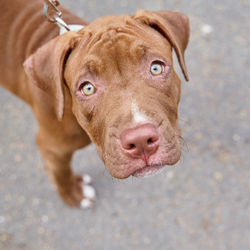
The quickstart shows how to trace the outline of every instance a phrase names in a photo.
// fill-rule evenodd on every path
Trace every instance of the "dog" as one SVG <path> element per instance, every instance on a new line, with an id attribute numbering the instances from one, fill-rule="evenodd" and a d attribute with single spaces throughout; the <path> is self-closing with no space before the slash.
<path id="1" fill-rule="evenodd" d="M 184 56 L 189 39 L 189 20 L 184 14 L 165 10 L 153 12 L 141 9 L 134 15 L 111 16 L 101 17 L 90 24 L 61 7 L 65 23 L 85 26 L 78 31 L 69 31 L 59 36 L 58 26 L 47 23 L 43 16 L 43 0 L 10 0 L 0 2 L 1 15 L 0 20 L 0 85 L 22 99 L 31 107 L 39 125 L 39 129 L 36 140 L 44 161 L 49 176 L 55 185 L 59 194 L 66 204 L 75 207 L 90 207 L 94 202 L 96 195 L 91 183 L 91 177 L 75 175 L 71 169 L 70 162 L 74 151 L 87 146 L 91 141 L 95 144 L 100 157 L 113 177 L 123 179 L 131 176 L 142 177 L 154 174 L 167 165 L 172 165 L 179 161 L 181 153 L 181 131 L 178 124 L 178 105 L 180 100 L 181 82 L 173 67 L 172 49 L 174 50 L 185 78 L 188 82 L 188 76 Z"/>

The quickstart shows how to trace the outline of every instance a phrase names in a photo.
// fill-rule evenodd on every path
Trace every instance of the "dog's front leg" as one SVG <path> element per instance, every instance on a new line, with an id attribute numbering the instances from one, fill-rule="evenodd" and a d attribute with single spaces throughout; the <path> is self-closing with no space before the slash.
<path id="1" fill-rule="evenodd" d="M 43 157 L 45 164 L 47 170 L 50 178 L 55 185 L 59 194 L 66 204 L 76 207 L 81 206 L 85 208 L 91 206 L 93 201 L 95 198 L 95 191 L 90 185 L 91 180 L 89 176 L 84 176 L 74 175 L 71 169 L 70 163 L 73 154 L 76 149 L 76 145 L 69 144 L 68 139 L 58 138 L 51 135 L 44 131 L 40 130 L 37 136 L 37 143 L 39 147 Z"/>

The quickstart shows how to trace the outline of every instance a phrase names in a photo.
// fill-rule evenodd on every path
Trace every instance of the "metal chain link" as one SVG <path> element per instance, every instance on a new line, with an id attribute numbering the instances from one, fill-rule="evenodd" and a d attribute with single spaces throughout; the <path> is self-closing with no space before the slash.
<path id="1" fill-rule="evenodd" d="M 68 31 L 70 30 L 69 26 L 65 23 L 61 17 L 62 17 L 62 12 L 56 7 L 60 5 L 59 1 L 55 0 L 44 0 L 45 3 L 44 8 L 44 17 L 48 22 L 57 24 L 60 28 L 63 28 L 67 30 Z"/>

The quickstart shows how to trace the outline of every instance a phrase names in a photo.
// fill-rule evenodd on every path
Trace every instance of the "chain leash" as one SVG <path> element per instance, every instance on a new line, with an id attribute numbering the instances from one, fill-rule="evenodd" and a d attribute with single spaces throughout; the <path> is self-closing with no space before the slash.
<path id="1" fill-rule="evenodd" d="M 70 29 L 68 25 L 66 24 L 62 18 L 62 12 L 56 7 L 60 5 L 59 1 L 55 0 L 44 0 L 45 3 L 44 8 L 44 17 L 49 23 L 53 23 L 59 26 L 60 29 L 63 28 L 67 30 L 68 31 L 70 31 Z"/>

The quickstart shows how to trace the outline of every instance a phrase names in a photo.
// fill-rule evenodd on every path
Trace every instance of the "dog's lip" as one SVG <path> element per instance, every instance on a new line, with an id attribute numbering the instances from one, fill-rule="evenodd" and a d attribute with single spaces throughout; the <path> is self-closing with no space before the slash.
<path id="1" fill-rule="evenodd" d="M 173 165 L 168 163 L 170 162 L 166 161 L 162 161 L 159 163 L 152 163 L 146 164 L 143 166 L 136 169 L 131 175 L 135 177 L 146 177 L 154 175 L 157 173 L 160 173 L 164 166 L 169 165 Z M 173 148 L 169 150 L 168 155 L 169 155 L 176 149 L 174 148 Z"/>
<path id="2" fill-rule="evenodd" d="M 148 164 L 150 165 L 146 165 L 138 169 L 132 173 L 132 176 L 137 177 L 145 177 L 153 175 L 159 172 L 164 166 L 165 165 L 159 164 Z"/>

